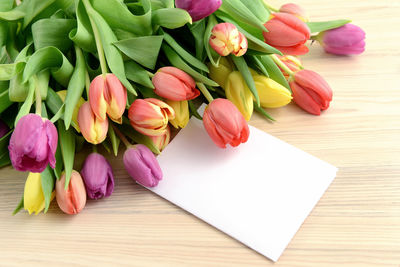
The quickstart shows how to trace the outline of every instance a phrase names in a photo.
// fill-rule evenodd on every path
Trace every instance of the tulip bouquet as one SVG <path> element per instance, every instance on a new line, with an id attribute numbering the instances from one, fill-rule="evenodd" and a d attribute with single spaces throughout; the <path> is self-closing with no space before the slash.
<path id="1" fill-rule="evenodd" d="M 206 130 L 213 142 L 219 147 L 236 146 L 249 140 L 248 124 L 254 109 L 269 120 L 275 120 L 262 108 L 280 108 L 293 101 L 304 110 L 316 116 L 327 109 L 332 98 L 332 90 L 322 77 L 315 72 L 304 68 L 298 56 L 308 52 L 307 41 L 318 41 L 327 52 L 342 55 L 358 54 L 364 51 L 365 32 L 347 20 L 310 22 L 302 9 L 297 4 L 285 4 L 278 9 L 261 0 L 22 0 L 1 0 L 0 8 L 0 167 L 11 164 L 18 171 L 28 172 L 22 199 L 14 213 L 23 208 L 30 213 L 46 212 L 54 196 L 62 212 L 69 214 L 79 213 L 84 207 L 87 199 L 98 199 L 110 196 L 115 188 L 112 167 L 103 155 L 97 152 L 99 144 L 108 152 L 118 156 L 121 141 L 126 147 L 123 157 L 124 166 L 131 177 L 140 184 L 150 187 L 156 186 L 163 177 L 156 156 L 169 144 L 172 129 L 185 128 L 191 115 L 202 119 Z M 93 152 L 88 155 L 80 171 L 76 171 L 75 156 L 87 142 L 93 145 Z M 203 102 L 208 104 L 202 116 L 195 109 Z"/>

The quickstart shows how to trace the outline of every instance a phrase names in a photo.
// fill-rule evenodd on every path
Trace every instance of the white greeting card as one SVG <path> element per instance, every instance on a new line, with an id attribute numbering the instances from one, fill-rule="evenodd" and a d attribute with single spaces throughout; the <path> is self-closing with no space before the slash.
<path id="1" fill-rule="evenodd" d="M 278 259 L 303 222 L 336 176 L 337 168 L 274 137 L 253 127 L 250 127 L 250 137 L 247 143 L 242 144 L 238 147 L 223 149 L 217 147 L 208 136 L 201 121 L 193 117 L 186 128 L 182 129 L 157 159 L 164 173 L 163 179 L 158 186 L 150 190 L 196 216 L 274 261 Z"/>

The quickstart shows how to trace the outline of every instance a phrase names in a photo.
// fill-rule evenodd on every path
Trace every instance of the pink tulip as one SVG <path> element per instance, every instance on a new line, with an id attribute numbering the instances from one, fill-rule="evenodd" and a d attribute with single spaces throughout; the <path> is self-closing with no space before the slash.
<path id="1" fill-rule="evenodd" d="M 163 101 L 153 98 L 148 98 L 144 99 L 136 99 L 129 108 L 128 115 L 131 124 L 133 128 L 139 132 L 148 136 L 158 136 L 163 135 L 166 133 L 169 120 L 173 120 L 175 117 L 175 113 L 173 109 Z"/>
<path id="2" fill-rule="evenodd" d="M 196 84 L 193 78 L 189 75 L 183 71 L 177 68 L 173 67 L 164 67 L 159 69 L 152 79 L 152 82 L 155 87 L 155 93 L 160 96 L 167 99 L 176 101 L 191 100 L 195 98 L 200 95 L 200 91 L 196 88 Z"/>
<path id="3" fill-rule="evenodd" d="M 247 122 L 243 116 L 233 103 L 226 99 L 219 98 L 212 101 L 207 107 L 204 113 L 203 118 L 203 123 L 207 132 L 211 138 L 218 147 L 226 148 L 227 143 L 234 147 L 238 146 L 240 143 L 244 143 L 248 140 L 249 134 L 249 128 Z"/>
<path id="4" fill-rule="evenodd" d="M 335 29 L 322 32 L 318 35 L 317 39 L 321 44 L 326 52 L 333 54 L 341 55 L 345 55 L 360 54 L 365 51 L 365 32 L 359 27 L 355 25 L 351 24 L 347 24 L 343 26 Z"/>
<path id="5" fill-rule="evenodd" d="M 8 146 L 11 162 L 14 168 L 19 171 L 41 172 L 46 168 L 49 163 L 53 169 L 56 163 L 55 154 L 57 148 L 58 136 L 56 128 L 52 122 L 36 114 L 29 114 L 20 118 L 11 136 L 9 147 Z"/>
<path id="6" fill-rule="evenodd" d="M 283 5 L 282 5 L 279 10 L 279 12 L 284 13 L 286 13 L 294 15 L 300 19 L 305 22 L 309 21 L 308 20 L 306 13 L 302 7 L 296 4 L 292 3 L 288 3 Z"/>
<path id="7" fill-rule="evenodd" d="M 222 0 L 175 0 L 175 4 L 177 8 L 179 8 L 187 10 L 190 15 L 191 15 L 193 22 L 197 21 L 208 16 L 213 13 L 221 6 L 222 2 Z"/>
<path id="8" fill-rule="evenodd" d="M 90 85 L 89 92 L 89 102 L 94 114 L 102 121 L 106 120 L 106 113 L 110 118 L 110 119 L 118 123 L 122 123 L 122 116 L 124 112 L 126 107 L 127 97 L 127 93 L 126 89 L 115 75 L 109 73 L 105 75 L 99 75 L 93 79 Z"/>
<path id="9" fill-rule="evenodd" d="M 238 30 L 236 26 L 230 23 L 219 23 L 213 27 L 209 41 L 210 46 L 221 56 L 226 56 L 232 53 L 238 57 L 243 55 L 247 52 L 248 44 L 246 37 L 240 32 Z"/>
<path id="10" fill-rule="evenodd" d="M 93 112 L 90 106 L 89 102 L 85 102 L 80 108 L 78 114 L 78 122 L 81 132 L 87 142 L 94 144 L 102 143 L 105 139 L 107 135 L 109 123 L 108 125 L 108 119 L 103 121 L 98 118 Z"/>
<path id="11" fill-rule="evenodd" d="M 70 183 L 65 191 L 65 181 L 66 177 L 64 172 L 60 179 L 56 181 L 56 198 L 58 205 L 63 212 L 70 215 L 78 213 L 82 211 L 86 203 L 86 193 L 84 184 L 81 175 L 77 171 L 73 170 L 71 176 Z"/>

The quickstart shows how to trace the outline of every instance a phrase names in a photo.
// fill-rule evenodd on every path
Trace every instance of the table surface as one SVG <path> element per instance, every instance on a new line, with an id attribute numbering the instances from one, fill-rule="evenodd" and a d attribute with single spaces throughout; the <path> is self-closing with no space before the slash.
<path id="1" fill-rule="evenodd" d="M 367 32 L 367 45 L 365 54 L 352 57 L 339 57 L 325 54 L 317 43 L 312 45 L 311 52 L 302 58 L 305 66 L 320 73 L 334 89 L 334 97 L 331 108 L 318 117 L 307 114 L 294 105 L 269 111 L 279 121 L 271 124 L 255 114 L 249 123 L 275 136 L 338 167 L 339 171 L 336 178 L 281 256 L 275 266 L 336 266 L 341 265 L 364 266 L 400 266 L 400 29 L 400 1 L 396 0 L 319 0 L 295 1 L 304 7 L 314 21 L 344 18 L 350 18 Z M 51 264 L 58 267 L 73 264 L 78 266 L 109 265 L 148 266 L 264 266 L 273 265 L 271 261 L 163 199 L 135 184 L 124 170 L 121 157 L 110 158 L 116 177 L 115 191 L 112 197 L 98 201 L 89 201 L 81 215 L 71 216 L 61 214 L 54 200 L 47 215 L 30 216 L 25 212 L 10 216 L 22 194 L 26 175 L 8 168 L 0 169 L 0 266 Z M 278 6 L 284 1 L 270 1 Z"/>

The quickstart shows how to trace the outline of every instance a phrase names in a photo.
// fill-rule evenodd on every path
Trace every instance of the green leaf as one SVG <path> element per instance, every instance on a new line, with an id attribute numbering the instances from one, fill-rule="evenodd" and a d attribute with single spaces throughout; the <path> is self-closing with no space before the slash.
<path id="1" fill-rule="evenodd" d="M 351 20 L 341 19 L 340 20 L 336 20 L 320 22 L 308 22 L 306 23 L 309 28 L 311 32 L 311 33 L 315 33 L 324 31 L 340 27 L 346 24 L 351 22 Z"/>
<path id="2" fill-rule="evenodd" d="M 0 168 L 10 165 L 11 163 L 9 156 L 9 154 L 8 150 L 6 151 L 4 151 L 0 156 Z"/>
<path id="3" fill-rule="evenodd" d="M 270 78 L 282 85 L 284 86 L 291 91 L 291 89 L 285 77 L 282 73 L 278 66 L 277 66 L 271 58 L 271 57 L 267 55 L 262 55 L 264 56 L 257 56 L 257 57 L 263 65 L 268 72 Z"/>
<path id="4" fill-rule="evenodd" d="M 62 104 L 61 108 L 58 110 L 50 120 L 53 123 L 57 122 L 64 114 L 65 108 L 65 104 Z"/>
<path id="5" fill-rule="evenodd" d="M 12 105 L 12 103 L 9 98 L 9 90 L 7 90 L 0 93 L 0 113 L 1 113 L 5 110 L 10 106 Z"/>
<path id="6" fill-rule="evenodd" d="M 180 57 L 172 48 L 165 44 L 164 45 L 163 43 L 162 48 L 165 54 L 172 65 L 184 71 L 190 75 L 197 81 L 212 86 L 219 86 L 217 83 L 204 76 L 192 68 L 185 62 Z"/>
<path id="7" fill-rule="evenodd" d="M 11 80 L 15 75 L 23 70 L 25 64 L 22 62 L 16 62 L 18 63 L 6 64 L 1 64 L 0 67 L 0 81 L 2 81 Z"/>
<path id="8" fill-rule="evenodd" d="M 151 2 L 151 9 L 154 10 L 160 9 L 163 8 L 173 8 L 174 6 L 174 0 L 150 0 Z"/>
<path id="9" fill-rule="evenodd" d="M 153 142 L 149 137 L 142 134 L 133 129 L 129 124 L 125 124 L 125 122 L 120 128 L 122 132 L 130 138 L 136 143 L 142 144 L 148 147 L 152 152 L 156 154 L 160 154 L 161 153 L 157 147 L 155 146 Z"/>
<path id="10" fill-rule="evenodd" d="M 57 114 L 57 113 L 61 108 L 63 104 L 63 102 L 61 98 L 59 96 L 53 89 L 49 88 L 48 90 L 48 94 L 46 100 L 46 105 L 50 110 L 53 114 Z"/>
<path id="11" fill-rule="evenodd" d="M 76 27 L 76 20 L 72 19 L 41 19 L 32 24 L 32 34 L 35 50 L 38 50 L 45 47 L 53 46 L 59 49 L 60 51 L 65 52 L 69 50 L 73 42 L 68 38 L 68 35 L 72 29 Z"/>
<path id="12" fill-rule="evenodd" d="M 9 140 L 11 136 L 12 132 L 11 129 L 7 134 L 0 138 L 0 152 L 7 152 L 8 154 L 8 150 Z"/>
<path id="13" fill-rule="evenodd" d="M 267 70 L 263 64 L 261 62 L 256 56 L 247 56 L 247 53 L 245 57 L 246 59 L 246 61 L 251 63 L 253 65 L 252 67 L 259 70 L 263 73 L 264 76 L 269 77 L 269 74 Z"/>
<path id="14" fill-rule="evenodd" d="M 28 114 L 29 113 L 33 102 L 33 98 L 35 89 L 35 83 L 32 78 L 29 82 L 29 90 L 28 95 L 25 100 L 25 101 L 20 108 L 16 118 L 15 121 L 14 126 L 16 126 L 20 118 Z"/>
<path id="15" fill-rule="evenodd" d="M 208 21 L 203 40 L 206 53 L 211 63 L 216 67 L 218 67 L 219 63 L 220 56 L 216 54 L 216 53 L 210 46 L 209 41 L 213 27 L 218 23 L 214 15 L 210 15 L 208 18 Z"/>
<path id="16" fill-rule="evenodd" d="M 75 151 L 75 136 L 72 129 L 66 130 L 64 124 L 60 121 L 58 121 L 57 126 L 58 126 L 58 130 L 62 156 L 64 165 L 66 178 L 65 181 L 65 190 L 67 189 L 71 178 L 71 175 L 73 167 Z"/>
<path id="17" fill-rule="evenodd" d="M 108 135 L 110 139 L 112 146 L 115 157 L 116 156 L 118 155 L 118 150 L 120 142 L 120 140 L 116 135 L 114 130 L 113 127 L 109 127 L 108 130 Z"/>
<path id="18" fill-rule="evenodd" d="M 267 113 L 263 108 L 256 105 L 256 103 L 254 103 L 254 109 L 260 114 L 266 118 L 272 121 L 277 121 Z"/>
<path id="19" fill-rule="evenodd" d="M 36 51 L 27 61 L 23 75 L 23 82 L 25 82 L 31 77 L 35 74 L 41 71 L 46 69 L 50 69 L 53 76 L 56 80 L 60 84 L 65 87 L 67 86 L 73 71 L 73 66 L 59 49 L 55 47 L 46 47 Z"/>
<path id="20" fill-rule="evenodd" d="M 163 36 L 150 36 L 136 37 L 115 42 L 114 41 L 114 45 L 126 55 L 138 63 L 150 69 L 154 69 L 161 46 L 163 40 Z"/>
<path id="21" fill-rule="evenodd" d="M 112 28 L 119 28 L 142 36 L 151 35 L 152 33 L 152 26 L 151 21 L 152 19 L 150 7 L 150 1 L 141 1 L 144 8 L 145 13 L 142 15 L 133 15 L 122 1 L 116 0 L 94 0 L 96 1 L 91 1 L 94 9 L 103 17 Z"/>
<path id="22" fill-rule="evenodd" d="M 245 60 L 243 57 L 237 57 L 231 54 L 231 58 L 234 63 L 238 69 L 241 73 L 246 83 L 253 95 L 256 100 L 256 106 L 260 106 L 260 101 L 256 87 L 253 78 Z"/>
<path id="23" fill-rule="evenodd" d="M 84 57 L 80 48 L 76 46 L 75 47 L 76 61 L 75 68 L 68 85 L 66 98 L 65 101 L 65 106 L 64 121 L 66 129 L 69 129 L 71 122 L 74 110 L 76 107 L 85 87 L 85 81 L 86 65 Z"/>
<path id="24" fill-rule="evenodd" d="M 120 52 L 113 44 L 113 43 L 117 42 L 117 38 L 110 27 L 107 23 L 89 4 L 85 4 L 85 6 L 89 16 L 93 21 L 95 25 L 99 31 L 101 42 L 103 46 L 104 51 L 107 62 L 113 74 L 115 74 L 117 77 L 130 93 L 137 95 L 136 91 L 131 84 L 126 78 L 122 56 Z M 106 8 L 109 10 L 113 10 L 115 9 Z M 85 3 L 89 0 L 85 0 L 84 4 Z M 108 4 L 105 6 L 109 6 L 109 1 Z M 98 1 L 100 2 L 104 0 Z"/>
<path id="25" fill-rule="evenodd" d="M 192 19 L 189 13 L 185 10 L 177 8 L 162 8 L 164 9 L 159 9 L 152 12 L 152 21 L 153 25 L 158 25 L 164 27 L 164 28 L 173 29 L 179 28 L 183 26 L 187 23 L 192 23 Z"/>
<path id="26" fill-rule="evenodd" d="M 57 149 L 55 154 L 56 162 L 55 168 L 53 169 L 55 176 L 57 179 L 58 181 L 61 178 L 63 166 L 63 160 L 61 150 L 60 140 L 59 139 Z"/>
<path id="27" fill-rule="evenodd" d="M 164 35 L 164 39 L 176 52 L 179 56 L 183 58 L 186 62 L 195 67 L 203 71 L 208 73 L 209 71 L 207 66 L 202 62 L 188 52 L 173 39 L 172 36 L 165 32 L 161 30 Z"/>
<path id="28" fill-rule="evenodd" d="M 269 20 L 270 13 L 265 7 L 262 2 L 264 0 L 250 0 L 252 1 L 246 0 L 239 0 L 261 21 L 261 22 L 265 22 Z"/>
<path id="29" fill-rule="evenodd" d="M 19 203 L 13 212 L 12 215 L 16 215 L 23 207 L 24 209 L 24 197 L 23 195 Z"/>
<path id="30" fill-rule="evenodd" d="M 127 79 L 128 79 L 144 86 L 154 89 L 154 85 L 152 83 L 146 70 L 134 61 L 127 61 L 129 62 L 125 62 L 125 70 Z"/>
<path id="31" fill-rule="evenodd" d="M 189 106 L 189 108 L 193 116 L 200 120 L 202 120 L 202 118 L 200 114 L 198 113 L 197 109 L 194 105 L 192 101 L 193 100 L 189 100 L 188 102 Z"/>
<path id="32" fill-rule="evenodd" d="M 191 32 L 193 36 L 195 41 L 196 57 L 198 59 L 203 59 L 204 49 L 204 38 L 206 27 L 206 21 L 207 20 L 203 19 L 202 20 L 194 22 L 193 24 L 189 25 L 188 25 Z"/>
<path id="33" fill-rule="evenodd" d="M 45 200 L 45 208 L 44 213 L 47 213 L 51 201 L 51 197 L 54 189 L 55 179 L 53 175 L 53 172 L 49 165 L 40 175 L 42 188 L 42 189 Z"/>
<path id="34" fill-rule="evenodd" d="M 96 47 L 94 38 L 89 18 L 83 4 L 80 0 L 77 2 L 76 9 L 77 29 L 72 30 L 69 34 L 69 38 L 78 46 L 84 50 L 92 53 L 96 52 Z"/>

